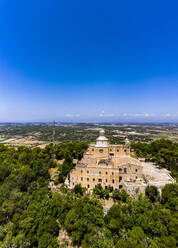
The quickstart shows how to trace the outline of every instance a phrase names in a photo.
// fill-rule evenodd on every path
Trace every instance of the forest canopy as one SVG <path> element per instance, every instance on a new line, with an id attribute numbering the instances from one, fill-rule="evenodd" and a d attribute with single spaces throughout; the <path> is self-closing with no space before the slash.
<path id="1" fill-rule="evenodd" d="M 66 230 L 72 241 L 73 245 L 96 248 L 143 248 L 147 247 L 154 248 L 173 248 L 178 246 L 178 184 L 169 184 L 164 187 L 161 196 L 158 193 L 156 188 L 148 188 L 145 196 L 140 195 L 138 199 L 133 199 L 123 192 L 105 192 L 98 186 L 95 193 L 91 196 L 87 195 L 83 189 L 78 185 L 73 191 L 67 190 L 66 193 L 53 193 L 48 186 L 50 181 L 49 168 L 58 167 L 56 161 L 52 159 L 53 148 L 52 144 L 43 149 L 20 147 L 17 149 L 0 145 L 0 247 L 5 248 L 55 248 L 59 247 L 57 240 L 58 235 L 61 228 Z M 72 160 L 81 158 L 87 147 L 87 143 L 63 143 L 55 147 L 56 155 L 58 159 L 64 159 L 63 168 L 61 172 L 67 174 L 73 166 Z M 163 149 L 167 143 L 167 151 L 175 151 L 174 144 L 164 141 L 159 141 L 155 146 L 157 150 L 146 151 L 148 148 L 142 148 L 140 144 L 134 144 L 137 154 L 146 157 L 148 153 L 152 156 L 148 159 L 156 159 L 152 155 L 161 156 L 159 148 Z M 110 193 L 116 202 L 104 216 L 103 209 L 100 198 L 107 198 Z M 170 160 L 166 161 L 164 167 L 175 168 L 171 164 Z M 176 163 L 176 155 L 172 161 Z M 149 147 L 154 145 L 148 144 Z"/>

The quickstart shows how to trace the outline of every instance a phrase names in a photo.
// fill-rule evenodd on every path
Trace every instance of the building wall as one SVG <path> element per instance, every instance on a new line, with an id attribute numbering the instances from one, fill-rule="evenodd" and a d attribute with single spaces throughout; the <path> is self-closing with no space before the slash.
<path id="1" fill-rule="evenodd" d="M 129 164 L 119 165 L 118 164 L 119 172 L 119 180 L 122 185 L 124 181 L 133 181 L 138 179 L 142 179 L 143 177 L 143 171 L 142 166 L 140 166 L 133 164 L 131 164 L 127 163 Z"/>
<path id="2" fill-rule="evenodd" d="M 110 145 L 107 147 L 96 147 L 93 145 L 94 146 L 90 146 L 87 151 L 84 155 L 84 157 L 102 158 L 110 156 L 124 156 L 129 155 L 130 151 L 130 149 L 124 145 Z"/>
<path id="3" fill-rule="evenodd" d="M 145 194 L 145 189 L 147 185 L 142 183 L 141 184 L 137 183 L 139 184 L 135 183 L 130 183 L 124 182 L 123 185 L 124 190 L 130 195 L 135 197 L 136 196 L 140 193 Z"/>
<path id="4" fill-rule="evenodd" d="M 103 188 L 106 188 L 110 186 L 114 188 L 119 188 L 119 171 L 113 168 L 97 167 L 87 167 L 85 168 L 78 165 L 76 169 L 71 173 L 71 181 L 70 186 L 73 187 L 76 183 L 76 182 L 81 184 L 83 188 L 84 187 L 85 187 L 89 189 L 93 189 L 97 184 L 101 184 Z"/>
<path id="5" fill-rule="evenodd" d="M 115 189 L 118 189 L 124 185 L 122 184 L 126 181 L 133 181 L 142 178 L 142 168 L 143 167 L 132 164 L 127 164 L 116 167 L 113 164 L 109 165 L 100 164 L 99 166 L 97 165 L 91 165 L 93 166 L 86 165 L 82 165 L 78 164 L 75 169 L 71 172 L 70 177 L 70 185 L 71 189 L 74 185 L 80 183 L 82 186 L 87 188 L 91 190 L 98 184 L 101 184 L 103 188 L 112 187 Z"/>

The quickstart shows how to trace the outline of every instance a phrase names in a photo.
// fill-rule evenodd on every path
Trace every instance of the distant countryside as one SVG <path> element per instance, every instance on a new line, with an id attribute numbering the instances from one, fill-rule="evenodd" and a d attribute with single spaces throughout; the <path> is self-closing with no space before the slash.
<path id="1" fill-rule="evenodd" d="M 55 140 L 57 143 L 66 142 L 78 142 L 83 141 L 89 143 L 95 141 L 98 135 L 98 130 L 104 127 L 107 136 L 110 140 L 111 143 L 122 143 L 127 136 L 131 142 L 135 142 L 139 141 L 144 142 L 150 142 L 154 140 L 163 138 L 165 139 L 169 139 L 173 141 L 178 141 L 178 124 L 113 124 L 92 124 L 80 123 L 76 124 L 72 123 L 57 123 L 55 129 Z M 39 123 L 37 124 L 33 123 L 29 124 L 17 123 L 8 123 L 4 124 L 0 124 L 0 143 L 5 144 L 9 146 L 20 146 L 22 145 L 30 147 L 40 146 L 43 147 L 48 144 L 52 141 L 52 123 Z"/>

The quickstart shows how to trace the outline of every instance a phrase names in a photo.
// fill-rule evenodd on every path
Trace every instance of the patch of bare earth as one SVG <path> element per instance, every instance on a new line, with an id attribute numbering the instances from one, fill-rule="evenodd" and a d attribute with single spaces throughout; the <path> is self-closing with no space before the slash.
<path id="1" fill-rule="evenodd" d="M 57 238 L 59 245 L 59 247 L 70 248 L 81 248 L 81 246 L 74 246 L 72 245 L 72 241 L 68 235 L 66 230 L 63 228 L 61 228 L 59 232 L 59 234 Z"/>

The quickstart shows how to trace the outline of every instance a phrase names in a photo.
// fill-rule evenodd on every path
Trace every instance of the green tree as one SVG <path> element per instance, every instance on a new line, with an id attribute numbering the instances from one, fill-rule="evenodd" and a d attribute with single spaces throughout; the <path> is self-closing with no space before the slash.
<path id="1" fill-rule="evenodd" d="M 58 248 L 59 246 L 58 242 L 57 244 L 57 240 L 54 236 L 49 233 L 45 233 L 45 231 L 39 239 L 39 241 L 38 248 Z"/>
<path id="2" fill-rule="evenodd" d="M 128 233 L 125 240 L 121 240 L 117 242 L 116 248 L 143 248 L 148 247 L 147 242 L 147 238 L 143 230 L 142 229 L 142 228 L 136 226 L 136 228 L 135 226 L 132 230 L 131 229 Z"/>
<path id="3" fill-rule="evenodd" d="M 145 190 L 145 193 L 148 198 L 153 202 L 155 202 L 159 200 L 160 199 L 160 195 L 158 190 L 156 186 L 147 186 Z"/>
<path id="4" fill-rule="evenodd" d="M 98 184 L 98 186 L 97 184 L 93 190 L 93 194 L 97 196 L 101 199 L 109 199 L 109 190 L 107 189 L 103 189 L 102 185 L 100 184 Z"/>
<path id="5" fill-rule="evenodd" d="M 84 192 L 85 194 L 86 188 L 84 188 L 80 185 L 82 184 L 76 184 L 73 189 L 72 191 L 76 194 L 78 194 L 82 196 L 83 196 Z"/>
<path id="6" fill-rule="evenodd" d="M 174 210 L 178 210 L 178 184 L 167 184 L 167 186 L 166 184 L 162 190 L 161 201 L 161 202 L 171 209 Z"/>

